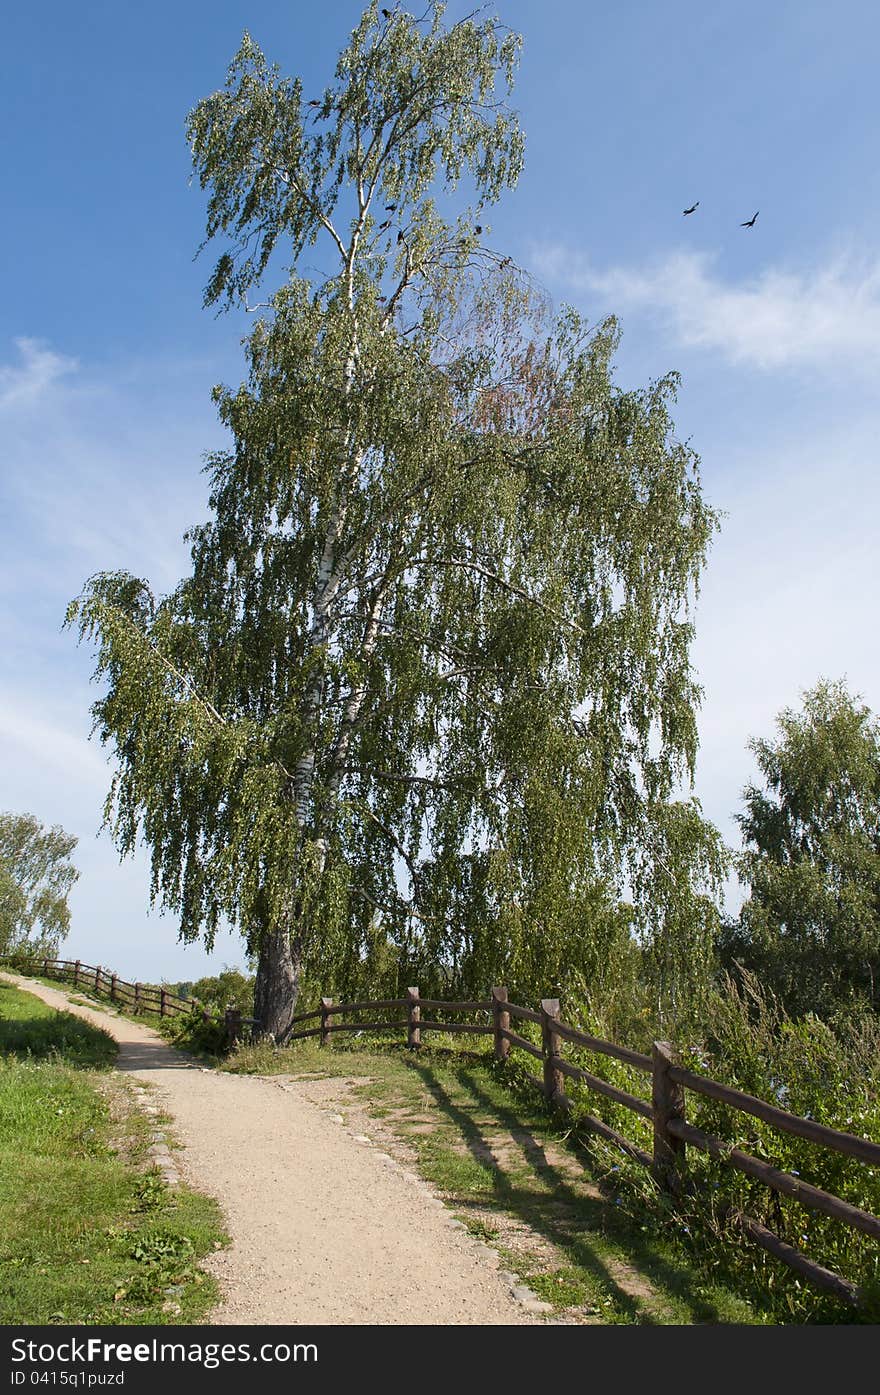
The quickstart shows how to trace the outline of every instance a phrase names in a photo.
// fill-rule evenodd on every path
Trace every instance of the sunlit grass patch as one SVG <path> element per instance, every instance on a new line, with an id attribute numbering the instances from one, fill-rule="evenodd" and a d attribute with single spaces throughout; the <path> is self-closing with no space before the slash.
<path id="1" fill-rule="evenodd" d="M 199 1267 L 199 1259 L 226 1241 L 218 1209 L 212 1201 L 183 1187 L 170 1189 L 157 1171 L 143 1170 L 150 1122 L 136 1112 L 127 1085 L 85 1066 L 90 1062 L 105 1066 L 116 1045 L 102 1032 L 43 1005 L 38 999 L 2 984 L 0 988 L 4 1054 L 0 1058 L 0 1324 L 158 1324 L 202 1321 L 216 1298 L 216 1284 Z M 71 1031 L 71 1019 L 86 1031 Z"/>

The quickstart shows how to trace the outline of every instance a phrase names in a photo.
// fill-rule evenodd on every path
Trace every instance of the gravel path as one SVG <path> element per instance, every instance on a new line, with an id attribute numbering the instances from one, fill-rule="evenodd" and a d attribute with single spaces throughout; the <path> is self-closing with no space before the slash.
<path id="1" fill-rule="evenodd" d="M 223 1297 L 211 1320 L 216 1324 L 520 1324 L 535 1321 L 498 1271 L 495 1253 L 463 1231 L 425 1183 L 368 1142 L 351 1135 L 335 1118 L 307 1099 L 294 1083 L 269 1077 L 238 1076 L 208 1069 L 168 1045 L 156 1032 L 125 1018 L 69 1003 L 68 995 L 22 976 L 0 975 L 56 1007 L 65 1009 L 106 1030 L 119 1044 L 118 1069 L 154 1087 L 156 1103 L 174 1119 L 175 1163 L 188 1184 L 217 1198 L 233 1243 L 204 1262 L 220 1283 Z"/>

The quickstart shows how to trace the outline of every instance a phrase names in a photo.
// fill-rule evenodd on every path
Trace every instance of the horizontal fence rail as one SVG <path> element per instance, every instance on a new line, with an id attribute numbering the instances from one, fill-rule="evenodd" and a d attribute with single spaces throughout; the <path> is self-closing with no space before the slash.
<path id="1" fill-rule="evenodd" d="M 731 1105 L 735 1109 L 759 1118 L 780 1130 L 876 1166 L 880 1166 L 880 1144 L 842 1132 L 769 1104 L 734 1088 L 697 1075 L 674 1065 L 670 1070 L 671 1078 L 695 1092 Z"/>
<path id="2" fill-rule="evenodd" d="M 525 1051 L 539 1059 L 543 1059 L 543 1053 L 542 1049 L 536 1046 L 527 1039 L 518 1034 L 502 1028 L 501 1034 L 506 1041 L 520 1049 Z"/>
<path id="3" fill-rule="evenodd" d="M 859 1296 L 857 1288 L 837 1274 L 805 1256 L 800 1250 L 786 1242 L 755 1219 L 740 1212 L 732 1212 L 729 1219 L 749 1238 L 794 1270 L 802 1275 L 816 1287 L 824 1289 L 852 1306 L 858 1306 Z"/>
<path id="4" fill-rule="evenodd" d="M 651 1057 L 622 1046 L 595 1038 L 577 1029 L 571 1027 L 559 1021 L 556 1025 L 557 1035 L 575 1044 L 596 1052 L 616 1059 L 650 1073 L 652 1069 Z"/>
<path id="5" fill-rule="evenodd" d="M 541 1026 L 542 1020 L 541 1014 L 519 1006 L 509 1002 L 506 1009 L 510 1016 L 516 1019 L 530 1021 Z"/>
<path id="6" fill-rule="evenodd" d="M 688 1146 L 806 1206 L 880 1241 L 880 1218 L 687 1123 L 686 1091 L 717 1100 L 738 1113 L 758 1118 L 776 1129 L 872 1166 L 880 1166 L 880 1143 L 831 1128 L 681 1067 L 670 1042 L 654 1042 L 651 1056 L 590 1035 L 560 1020 L 558 1000 L 544 998 L 538 1011 L 509 1002 L 506 987 L 493 987 L 490 999 L 459 1001 L 420 998 L 418 987 L 410 987 L 403 998 L 338 1002 L 323 997 L 318 1008 L 293 1016 L 290 1026 L 316 1021 L 317 1025 L 288 1033 L 284 1043 L 316 1037 L 324 1047 L 337 1032 L 405 1032 L 408 1047 L 419 1048 L 423 1031 L 493 1036 L 495 1060 L 507 1063 L 513 1048 L 543 1062 L 542 1076 L 523 1073 L 552 1105 L 570 1114 L 576 1107 L 562 1087 L 568 1078 L 652 1123 L 653 1147 L 651 1154 L 594 1115 L 577 1111 L 575 1125 L 604 1139 L 650 1170 L 660 1186 L 676 1194 L 682 1191 Z M 166 989 L 129 983 L 103 968 L 74 960 L 33 960 L 27 968 L 104 994 L 136 1012 L 152 1012 L 161 1016 L 198 1012 L 206 1019 L 224 1021 L 229 1045 L 238 1043 L 243 1025 L 260 1026 L 233 1008 L 214 1018 L 195 998 L 184 998 Z M 732 1210 L 727 1219 L 743 1234 L 818 1287 L 855 1306 L 860 1300 L 856 1287 L 781 1238 L 754 1218 Z M 651 1076 L 651 1100 L 633 1095 L 562 1057 L 562 1042 L 624 1063 Z M 490 1022 L 424 1020 L 422 1010 L 457 1014 L 490 1014 Z M 541 1046 L 510 1028 L 511 1019 L 541 1027 Z M 397 1014 L 384 1020 L 339 1021 L 344 1016 L 380 1012 Z"/>
<path id="7" fill-rule="evenodd" d="M 672 1119 L 669 1123 L 670 1130 L 676 1137 L 747 1175 L 763 1181 L 774 1190 L 795 1199 L 804 1206 L 840 1220 L 876 1239 L 880 1239 L 880 1219 L 812 1185 L 789 1173 L 782 1172 L 765 1161 L 755 1158 L 730 1144 L 686 1123 L 681 1119 Z"/>
<path id="8" fill-rule="evenodd" d="M 151 1013 L 161 1017 L 172 1017 L 199 1012 L 205 1020 L 224 1021 L 224 1014 L 210 1011 L 197 999 L 179 995 L 164 987 L 126 981 L 102 966 L 89 965 L 82 961 L 44 958 L 24 963 L 13 956 L 0 961 L 28 972 L 70 983 L 75 987 L 106 997 L 136 1014 Z"/>

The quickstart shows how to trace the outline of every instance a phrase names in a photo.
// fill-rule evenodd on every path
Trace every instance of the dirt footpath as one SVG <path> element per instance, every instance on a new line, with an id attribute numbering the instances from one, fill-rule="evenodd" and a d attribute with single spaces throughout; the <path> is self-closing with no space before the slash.
<path id="1" fill-rule="evenodd" d="M 174 1119 L 175 1163 L 189 1185 L 216 1198 L 222 1208 L 233 1244 L 204 1262 L 220 1282 L 223 1297 L 211 1320 L 216 1324 L 520 1324 L 535 1321 L 516 1300 L 498 1270 L 495 1254 L 458 1228 L 450 1213 L 421 1180 L 365 1140 L 360 1142 L 288 1080 L 234 1075 L 204 1068 L 169 1045 L 153 1030 L 119 1016 L 71 1004 L 66 993 L 6 972 L 1 977 L 106 1030 L 119 1044 L 118 1069 L 154 1087 L 156 1103 Z"/>

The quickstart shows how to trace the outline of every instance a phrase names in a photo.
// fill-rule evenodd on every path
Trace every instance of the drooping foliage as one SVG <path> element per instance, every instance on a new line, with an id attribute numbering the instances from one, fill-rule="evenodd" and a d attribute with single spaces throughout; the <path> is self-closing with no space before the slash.
<path id="1" fill-rule="evenodd" d="M 693 805 L 669 805 L 678 781 L 692 771 L 697 745 L 689 609 L 716 519 L 701 495 L 696 456 L 673 436 L 674 375 L 631 392 L 614 386 L 615 322 L 590 327 L 570 309 L 554 317 L 525 274 L 489 246 L 483 211 L 519 173 L 523 143 L 512 112 L 492 95 L 498 77 L 510 84 L 519 41 L 496 22 L 472 17 L 445 29 L 439 3 L 420 21 L 368 7 L 323 96 L 306 104 L 298 80 L 283 79 L 246 35 L 223 90 L 199 103 L 189 121 L 195 167 L 209 195 L 208 235 L 229 239 L 205 292 L 211 303 L 245 297 L 283 245 L 293 266 L 246 343 L 248 380 L 214 394 L 232 446 L 209 459 L 211 520 L 191 531 L 192 571 L 169 597 L 155 599 L 146 582 L 121 573 L 94 576 L 67 616 L 95 644 L 106 693 L 94 706 L 97 729 L 119 758 L 106 813 L 125 852 L 143 835 L 152 851 L 153 893 L 179 914 L 183 938 L 213 937 L 223 916 L 241 928 L 258 959 L 256 1014 L 283 1037 L 303 970 L 329 988 L 352 982 L 370 958 L 401 980 L 484 991 L 489 981 L 549 989 L 573 969 L 595 978 L 629 948 L 631 932 L 685 946 L 701 903 L 693 881 L 718 876 L 720 851 Z M 476 206 L 444 218 L 432 195 L 469 178 Z M 308 280 L 302 260 L 319 237 L 338 264 L 327 280 Z M 667 867 L 665 899 L 648 904 L 661 856 Z M 633 908 L 617 904 L 626 883 Z"/>

